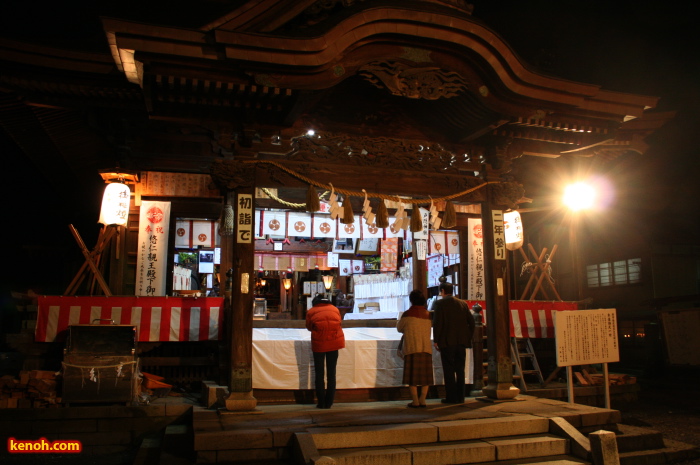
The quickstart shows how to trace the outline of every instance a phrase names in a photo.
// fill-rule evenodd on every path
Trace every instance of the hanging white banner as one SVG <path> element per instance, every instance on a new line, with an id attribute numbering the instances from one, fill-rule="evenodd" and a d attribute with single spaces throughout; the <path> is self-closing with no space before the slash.
<path id="1" fill-rule="evenodd" d="M 447 254 L 459 254 L 460 250 L 459 233 L 456 231 L 447 231 Z"/>
<path id="2" fill-rule="evenodd" d="M 362 224 L 362 238 L 368 239 L 371 238 L 377 238 L 382 239 L 384 236 L 384 228 L 379 228 L 374 224 L 367 224 L 365 218 L 361 217 L 359 219 Z"/>
<path id="3" fill-rule="evenodd" d="M 386 238 L 404 238 L 404 231 L 401 227 L 401 224 L 393 217 L 389 217 L 389 227 L 385 228 Z"/>
<path id="4" fill-rule="evenodd" d="M 290 237 L 312 237 L 311 218 L 311 213 L 289 212 L 287 228 L 287 235 Z"/>
<path id="5" fill-rule="evenodd" d="M 147 201 L 142 201 L 140 212 L 139 223 L 136 277 L 136 287 L 135 294 L 139 296 L 166 296 L 167 259 L 170 210 L 171 202 Z"/>
<path id="6" fill-rule="evenodd" d="M 446 231 L 430 231 L 429 234 L 430 238 L 429 243 L 429 248 L 428 255 L 440 254 L 442 255 L 447 254 L 446 237 Z"/>
<path id="7" fill-rule="evenodd" d="M 215 246 L 215 242 L 217 227 L 216 223 L 211 221 L 192 221 L 192 246 L 195 248 L 199 246 L 210 248 Z"/>
<path id="8" fill-rule="evenodd" d="M 315 213 L 313 216 L 313 238 L 336 238 L 336 220 L 332 219 L 329 214 L 322 214 Z"/>
<path id="9" fill-rule="evenodd" d="M 176 248 L 192 248 L 191 238 L 192 224 L 192 220 L 180 220 L 176 222 L 176 229 L 175 244 L 174 244 Z"/>
<path id="10" fill-rule="evenodd" d="M 286 226 L 287 216 L 286 212 L 278 212 L 262 211 L 261 214 L 263 226 L 262 228 L 263 236 L 267 235 L 280 236 L 285 236 L 286 232 Z"/>
<path id="11" fill-rule="evenodd" d="M 337 236 L 339 239 L 348 238 L 360 238 L 361 229 L 360 222 L 360 217 L 355 216 L 355 222 L 351 224 L 346 224 L 338 223 L 338 232 Z"/>
<path id="12" fill-rule="evenodd" d="M 475 218 L 468 218 L 468 238 L 469 242 L 468 249 L 468 300 L 483 300 L 485 297 L 485 283 L 484 264 L 482 224 L 481 219 Z"/>

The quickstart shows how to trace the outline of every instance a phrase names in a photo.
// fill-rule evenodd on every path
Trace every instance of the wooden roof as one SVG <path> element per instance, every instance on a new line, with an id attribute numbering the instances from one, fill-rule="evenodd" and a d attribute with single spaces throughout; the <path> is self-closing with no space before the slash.
<path id="1" fill-rule="evenodd" d="M 670 115 L 649 113 L 658 100 L 652 97 L 611 92 L 594 85 L 563 80 L 534 71 L 494 32 L 473 16 L 467 4 L 454 0 L 325 2 L 314 0 L 250 0 L 212 21 L 195 28 L 150 24 L 112 17 L 100 19 L 109 53 L 84 52 L 0 39 L 0 123 L 22 149 L 49 172 L 77 176 L 119 163 L 133 170 L 209 172 L 214 161 L 228 158 L 289 159 L 293 141 L 311 128 L 337 138 L 357 152 L 381 146 L 386 159 L 397 153 L 397 168 L 409 171 L 429 160 L 420 151 L 432 146 L 432 160 L 445 160 L 446 153 L 460 159 L 456 176 L 475 175 L 486 163 L 495 175 L 506 174 L 512 161 L 523 156 L 567 157 L 595 155 L 610 158 L 629 151 L 645 152 L 644 138 L 666 122 Z M 339 167 L 348 160 L 336 159 Z"/>

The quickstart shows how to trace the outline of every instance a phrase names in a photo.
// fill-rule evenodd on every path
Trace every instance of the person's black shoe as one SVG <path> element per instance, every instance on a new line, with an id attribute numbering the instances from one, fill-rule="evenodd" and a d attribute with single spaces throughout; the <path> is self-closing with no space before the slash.
<path id="1" fill-rule="evenodd" d="M 418 405 L 414 405 L 411 401 L 411 403 L 408 403 L 407 406 L 409 408 L 419 408 L 422 406 Z"/>

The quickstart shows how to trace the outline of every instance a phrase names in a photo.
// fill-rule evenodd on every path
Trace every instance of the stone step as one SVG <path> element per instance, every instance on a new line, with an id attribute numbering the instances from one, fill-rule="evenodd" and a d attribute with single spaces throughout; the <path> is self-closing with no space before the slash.
<path id="1" fill-rule="evenodd" d="M 544 458 L 540 457 L 529 459 L 524 459 L 501 461 L 496 462 L 492 465 L 571 465 L 591 465 L 591 462 L 567 455 L 560 455 L 558 456 L 553 456 Z M 478 465 L 488 465 L 486 464 L 475 464 Z"/>
<path id="2" fill-rule="evenodd" d="M 389 425 L 373 425 L 338 427 L 326 427 L 308 428 L 308 432 L 312 437 L 318 449 L 332 449 L 366 447 L 374 447 L 470 440 L 494 437 L 499 437 L 545 433 L 549 431 L 549 419 L 527 415 L 509 417 L 476 419 Z"/>
<path id="3" fill-rule="evenodd" d="M 322 457 L 329 457 L 336 465 L 432 465 L 437 464 L 446 465 L 475 463 L 501 463 L 501 461 L 516 461 L 512 463 L 521 463 L 525 460 L 555 456 L 565 456 L 569 451 L 568 440 L 548 434 L 500 437 L 487 439 L 421 444 L 412 444 L 399 447 L 393 446 L 328 449 L 319 449 L 318 453 Z"/>
<path id="4" fill-rule="evenodd" d="M 620 465 L 657 465 L 673 463 L 692 460 L 700 458 L 700 448 L 687 444 L 669 440 L 665 440 L 665 447 L 647 450 L 640 450 L 628 452 L 621 452 L 619 455 L 620 461 Z"/>
<path id="5" fill-rule="evenodd" d="M 663 436 L 660 432 L 651 429 L 628 425 L 619 424 L 616 436 L 616 440 L 619 452 L 626 452 L 655 449 L 665 448 Z"/>
<path id="6" fill-rule="evenodd" d="M 174 424 L 166 427 L 164 433 L 161 445 L 161 451 L 159 459 L 159 464 L 176 465 L 188 465 L 194 463 L 195 458 L 194 449 L 194 440 L 192 426 L 183 424 Z"/>

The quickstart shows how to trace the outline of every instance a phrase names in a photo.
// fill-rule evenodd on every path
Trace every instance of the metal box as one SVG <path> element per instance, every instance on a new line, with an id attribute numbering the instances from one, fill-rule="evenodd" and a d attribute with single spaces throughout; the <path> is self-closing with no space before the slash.
<path id="1" fill-rule="evenodd" d="M 70 325 L 68 329 L 68 337 L 64 351 L 62 397 L 63 403 L 88 403 L 119 402 L 130 403 L 136 400 L 138 392 L 138 358 L 136 354 L 136 327 L 131 325 Z"/>

